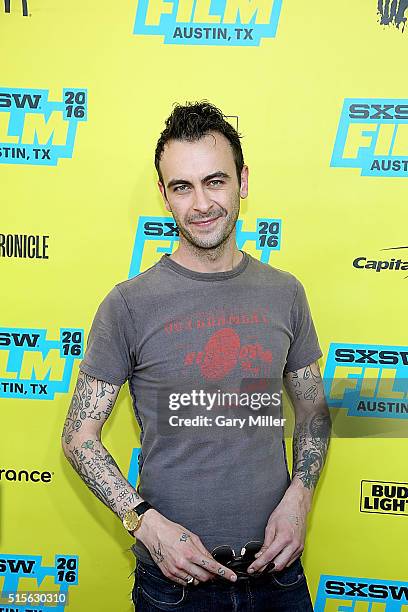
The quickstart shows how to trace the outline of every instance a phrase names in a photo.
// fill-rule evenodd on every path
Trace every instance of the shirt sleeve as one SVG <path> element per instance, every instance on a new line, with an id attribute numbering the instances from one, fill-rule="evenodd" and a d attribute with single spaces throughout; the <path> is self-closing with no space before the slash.
<path id="1" fill-rule="evenodd" d="M 85 354 L 79 365 L 80 370 L 98 379 L 117 385 L 122 385 L 130 376 L 133 370 L 133 353 L 132 346 L 134 342 L 135 330 L 128 307 L 119 289 L 116 285 L 107 295 L 100 304 L 94 317 L 88 337 Z"/>
<path id="2" fill-rule="evenodd" d="M 310 309 L 304 287 L 297 278 L 297 289 L 291 312 L 292 339 L 287 356 L 286 364 L 284 369 L 283 374 L 303 368 L 319 359 L 323 354 L 320 347 L 315 327 L 312 318 Z"/>

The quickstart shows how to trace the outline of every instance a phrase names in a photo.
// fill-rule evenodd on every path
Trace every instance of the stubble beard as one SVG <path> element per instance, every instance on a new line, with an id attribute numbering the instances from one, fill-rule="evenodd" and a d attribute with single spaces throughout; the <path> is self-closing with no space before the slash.
<path id="1" fill-rule="evenodd" d="M 229 214 L 225 215 L 225 209 L 221 208 L 220 211 L 221 215 L 226 221 L 222 221 L 223 227 L 207 237 L 200 237 L 191 233 L 186 225 L 172 213 L 181 234 L 185 240 L 187 249 L 196 254 L 204 254 L 208 257 L 217 256 L 223 251 L 227 244 L 229 238 L 235 227 L 239 215 L 240 207 L 240 198 L 239 193 L 234 197 L 233 206 Z M 194 216 L 194 222 L 200 219 Z"/>

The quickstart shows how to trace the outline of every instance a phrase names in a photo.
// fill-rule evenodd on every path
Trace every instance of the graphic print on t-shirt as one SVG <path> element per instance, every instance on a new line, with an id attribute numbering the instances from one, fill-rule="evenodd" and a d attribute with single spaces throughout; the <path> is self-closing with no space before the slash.
<path id="1" fill-rule="evenodd" d="M 237 374 L 247 377 L 266 377 L 271 375 L 271 366 L 273 357 L 271 349 L 266 345 L 265 334 L 261 333 L 261 328 L 269 324 L 268 312 L 263 308 L 250 311 L 242 311 L 229 314 L 224 310 L 195 312 L 189 317 L 179 320 L 168 321 L 165 325 L 165 331 L 167 335 L 174 335 L 184 339 L 189 332 L 196 332 L 200 330 L 214 330 L 208 338 L 208 332 L 204 338 L 197 338 L 197 333 L 193 334 L 194 342 L 199 346 L 193 346 L 191 336 L 188 340 L 188 350 L 183 353 L 183 370 L 195 373 L 200 373 L 204 380 L 213 381 L 223 380 L 234 368 L 238 368 Z M 245 333 L 246 338 L 244 340 L 242 330 L 254 332 L 254 325 L 259 325 L 259 333 Z"/>

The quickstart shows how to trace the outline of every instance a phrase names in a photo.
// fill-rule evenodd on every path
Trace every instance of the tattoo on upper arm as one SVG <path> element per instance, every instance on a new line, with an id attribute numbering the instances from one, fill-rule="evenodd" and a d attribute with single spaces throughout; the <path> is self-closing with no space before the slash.
<path id="1" fill-rule="evenodd" d="M 288 388 L 289 393 L 293 395 L 298 401 L 303 399 L 314 403 L 323 397 L 322 388 L 322 380 L 319 367 L 317 362 L 316 362 L 305 367 L 303 373 L 300 377 L 298 371 L 290 372 L 285 376 L 285 382 Z"/>
<path id="2" fill-rule="evenodd" d="M 80 370 L 65 422 L 62 434 L 65 443 L 68 444 L 72 441 L 74 433 L 78 432 L 81 428 L 83 423 L 86 419 L 101 420 L 105 421 L 112 411 L 119 387 L 100 380 L 97 381 L 97 388 L 95 393 L 92 384 L 96 379 Z"/>

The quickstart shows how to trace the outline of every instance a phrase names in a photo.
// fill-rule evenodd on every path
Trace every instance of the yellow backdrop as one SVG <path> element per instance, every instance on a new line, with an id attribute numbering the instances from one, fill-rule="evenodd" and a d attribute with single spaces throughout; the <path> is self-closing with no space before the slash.
<path id="1" fill-rule="evenodd" d="M 140 272 L 178 245 L 157 191 L 153 157 L 155 143 L 174 102 L 207 99 L 219 106 L 242 133 L 245 159 L 250 169 L 250 195 L 242 204 L 238 233 L 241 248 L 279 268 L 291 271 L 304 283 L 324 356 L 321 360 L 335 422 L 334 437 L 310 518 L 304 561 L 316 610 L 408 611 L 407 526 L 407 368 L 406 301 L 408 282 L 407 244 L 408 109 L 404 65 L 408 42 L 404 1 L 346 0 L 342 2 L 279 0 L 177 0 L 78 1 L 8 0 L 0 4 L 0 168 L 1 206 L 0 241 L 2 312 L 0 339 L 1 452 L 0 459 L 0 585 L 4 592 L 53 591 L 61 594 L 58 610 L 130 611 L 134 563 L 130 539 L 117 518 L 81 483 L 61 452 L 60 436 L 90 324 L 101 300 L 115 284 Z M 125 385 L 102 439 L 134 485 L 139 435 Z M 337 392 L 330 385 L 333 378 L 340 379 Z M 12 609 L 26 610 L 24 600 Z M 49 602 L 34 609 L 48 610 Z"/>

